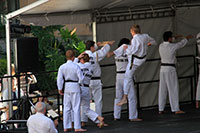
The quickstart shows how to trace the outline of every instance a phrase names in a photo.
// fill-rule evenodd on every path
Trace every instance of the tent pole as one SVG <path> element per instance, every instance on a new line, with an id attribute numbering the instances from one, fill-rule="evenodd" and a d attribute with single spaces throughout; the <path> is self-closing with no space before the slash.
<path id="1" fill-rule="evenodd" d="M 97 41 L 96 30 L 96 22 L 94 22 L 96 21 L 92 22 L 92 27 L 93 33 L 92 31 L 93 37 L 93 41 L 96 42 Z"/>
<path id="2" fill-rule="evenodd" d="M 11 53 L 10 38 L 10 25 L 9 21 L 10 22 L 8 18 L 6 18 L 6 27 L 5 25 L 6 31 L 6 45 L 7 61 L 7 72 L 8 76 L 12 76 L 11 69 Z M 7 87 L 8 91 L 8 98 L 9 100 L 12 99 L 12 79 L 10 78 L 8 78 L 8 89 Z M 12 104 L 12 101 L 9 101 L 9 118 L 13 117 L 12 116 L 13 110 Z"/>

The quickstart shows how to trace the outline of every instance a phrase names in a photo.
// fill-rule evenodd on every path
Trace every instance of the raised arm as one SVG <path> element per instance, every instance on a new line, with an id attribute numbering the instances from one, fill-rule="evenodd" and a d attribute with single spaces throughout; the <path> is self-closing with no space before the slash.
<path id="1" fill-rule="evenodd" d="M 146 45 L 150 46 L 153 45 L 157 45 L 157 43 L 154 38 L 153 38 L 148 35 L 147 36 L 148 40 L 148 44 Z"/>
<path id="2" fill-rule="evenodd" d="M 97 60 L 100 61 L 104 58 L 109 51 L 110 50 L 110 46 L 111 45 L 107 44 L 99 50 L 95 52 Z"/>
<path id="3" fill-rule="evenodd" d="M 191 35 L 189 35 L 187 36 L 179 42 L 174 44 L 174 46 L 175 50 L 179 49 L 185 46 L 188 42 L 188 40 L 193 38 L 193 36 Z"/>

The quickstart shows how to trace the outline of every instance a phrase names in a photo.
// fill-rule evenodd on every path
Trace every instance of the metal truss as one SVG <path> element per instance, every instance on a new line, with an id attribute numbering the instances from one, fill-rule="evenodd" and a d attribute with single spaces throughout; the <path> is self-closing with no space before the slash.
<path id="1" fill-rule="evenodd" d="M 103 12 L 105 13 L 99 13 L 93 14 L 93 20 L 94 20 L 98 23 L 103 23 L 116 22 L 123 21 L 138 20 L 145 19 L 158 18 L 167 17 L 171 17 L 175 16 L 175 10 L 169 9 L 165 10 L 157 10 L 145 11 L 141 11 L 131 12 L 130 10 L 127 12 L 107 13 Z"/>

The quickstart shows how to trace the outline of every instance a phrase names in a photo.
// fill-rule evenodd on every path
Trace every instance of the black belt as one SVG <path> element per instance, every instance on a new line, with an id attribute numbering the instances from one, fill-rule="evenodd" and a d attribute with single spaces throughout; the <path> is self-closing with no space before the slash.
<path id="1" fill-rule="evenodd" d="M 139 59 L 143 59 L 147 56 L 145 55 L 141 57 L 140 57 L 136 55 L 132 55 L 131 58 L 131 64 L 130 69 L 132 69 L 133 65 L 133 59 L 135 58 Z"/>
<path id="2" fill-rule="evenodd" d="M 100 80 L 102 78 L 100 77 L 92 77 L 91 80 Z"/>
<path id="3" fill-rule="evenodd" d="M 115 59 L 116 62 L 128 62 L 128 59 Z"/>
<path id="4" fill-rule="evenodd" d="M 117 73 L 125 73 L 125 71 L 117 71 Z"/>
<path id="5" fill-rule="evenodd" d="M 175 64 L 165 63 L 161 63 L 161 66 L 169 66 L 176 67 L 176 65 Z"/>
<path id="6" fill-rule="evenodd" d="M 78 83 L 78 81 L 70 80 L 65 80 L 65 82 L 71 82 Z"/>
<path id="7" fill-rule="evenodd" d="M 140 57 L 136 55 L 133 55 L 131 56 L 139 59 L 143 59 L 147 56 L 145 55 L 141 57 Z"/>
<path id="8" fill-rule="evenodd" d="M 84 85 L 80 84 L 80 86 L 86 87 L 90 87 L 89 86 L 88 84 L 82 84 Z"/>

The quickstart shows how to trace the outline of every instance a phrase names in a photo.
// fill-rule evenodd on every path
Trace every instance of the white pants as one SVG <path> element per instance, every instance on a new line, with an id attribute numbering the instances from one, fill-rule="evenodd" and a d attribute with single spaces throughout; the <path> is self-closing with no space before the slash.
<path id="1" fill-rule="evenodd" d="M 90 87 L 91 95 L 95 103 L 95 112 L 100 116 L 102 116 L 102 103 L 103 105 L 102 100 L 102 85 L 101 80 L 91 80 L 90 83 Z"/>
<path id="2" fill-rule="evenodd" d="M 120 77 L 116 76 L 116 95 L 114 103 L 114 118 L 119 119 L 120 119 L 121 115 L 121 106 L 117 106 L 116 104 L 121 101 L 122 98 L 124 93 L 123 88 L 124 83 L 124 79 L 123 79 Z M 137 103 L 137 99 L 135 94 L 135 90 L 134 89 L 133 84 L 132 84 L 128 94 L 128 98 L 129 110 L 129 119 L 134 119 L 138 118 L 137 105 L 136 107 Z"/>
<path id="3" fill-rule="evenodd" d="M 88 118 L 95 122 L 99 122 L 97 120 L 98 114 L 92 110 L 90 108 L 90 91 L 88 87 L 81 87 L 82 92 L 81 97 L 81 122 L 87 122 L 88 120 Z"/>
<path id="4" fill-rule="evenodd" d="M 71 114 L 72 114 L 71 112 L 73 111 L 74 124 L 74 128 L 76 129 L 80 129 L 81 127 L 80 109 L 80 103 L 81 97 L 80 92 L 65 92 L 64 95 L 64 102 L 63 100 L 64 104 L 63 117 L 63 123 L 64 129 L 67 129 L 72 128 L 72 119 Z"/>
<path id="5" fill-rule="evenodd" d="M 134 84 L 133 79 L 136 69 L 137 71 L 138 66 L 137 65 L 133 65 L 131 69 L 130 68 L 130 63 L 128 63 L 125 74 L 124 83 L 124 88 L 123 86 L 124 92 L 125 93 L 123 94 L 128 95 L 129 91 L 133 86 L 134 89 Z"/>
<path id="6" fill-rule="evenodd" d="M 197 86 L 196 95 L 196 100 L 199 101 L 200 101 L 200 72 L 199 74 Z M 200 69 L 200 64 L 199 66 L 199 71 Z"/>
<path id="7" fill-rule="evenodd" d="M 169 95 L 169 100 L 171 108 L 171 111 L 174 112 L 181 110 L 179 108 L 179 89 L 178 80 L 177 76 L 176 69 L 172 68 L 172 70 L 168 72 L 160 72 L 160 76 L 159 91 L 159 111 L 164 111 L 165 106 L 167 97 L 167 92 Z"/>

